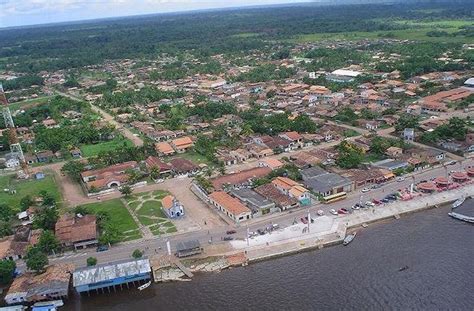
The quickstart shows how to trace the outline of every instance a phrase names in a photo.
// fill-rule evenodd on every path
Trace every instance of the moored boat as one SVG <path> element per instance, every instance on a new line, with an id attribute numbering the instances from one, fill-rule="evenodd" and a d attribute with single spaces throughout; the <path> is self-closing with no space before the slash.
<path id="1" fill-rule="evenodd" d="M 464 196 L 462 197 L 457 200 L 452 204 L 452 208 L 454 209 L 460 206 L 465 202 L 466 198 Z"/>
<path id="2" fill-rule="evenodd" d="M 354 234 L 350 234 L 346 236 L 343 242 L 344 247 L 345 246 L 352 242 L 356 236 L 357 232 L 352 233 Z"/>
<path id="3" fill-rule="evenodd" d="M 141 291 L 147 288 L 151 285 L 151 281 L 148 282 L 138 287 L 139 290 Z"/>
<path id="4" fill-rule="evenodd" d="M 470 223 L 474 223 L 474 217 L 472 217 L 468 216 L 453 212 L 449 212 L 448 215 L 456 219 Z"/>

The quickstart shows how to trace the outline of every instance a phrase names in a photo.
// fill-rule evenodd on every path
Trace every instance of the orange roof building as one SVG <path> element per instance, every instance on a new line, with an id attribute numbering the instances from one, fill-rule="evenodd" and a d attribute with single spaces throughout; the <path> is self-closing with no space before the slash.
<path id="1" fill-rule="evenodd" d="M 161 155 L 171 155 L 175 153 L 175 151 L 171 145 L 167 142 L 161 142 L 155 144 L 155 150 Z"/>
<path id="2" fill-rule="evenodd" d="M 209 195 L 210 202 L 217 208 L 235 222 L 238 223 L 242 222 L 251 218 L 252 216 L 251 210 L 248 208 L 237 199 L 231 196 L 223 191 L 216 191 Z"/>
<path id="3" fill-rule="evenodd" d="M 79 217 L 69 214 L 65 214 L 60 217 L 56 223 L 55 228 L 55 234 L 58 239 L 63 245 L 68 246 L 72 246 L 72 245 L 76 248 L 81 247 L 85 247 L 89 245 L 93 245 L 97 243 L 97 232 L 96 215 L 86 215 Z"/>
<path id="4" fill-rule="evenodd" d="M 176 151 L 176 152 L 180 153 L 184 152 L 193 146 L 193 142 L 191 138 L 187 136 L 179 138 L 173 140 L 171 143 L 171 144 Z"/>

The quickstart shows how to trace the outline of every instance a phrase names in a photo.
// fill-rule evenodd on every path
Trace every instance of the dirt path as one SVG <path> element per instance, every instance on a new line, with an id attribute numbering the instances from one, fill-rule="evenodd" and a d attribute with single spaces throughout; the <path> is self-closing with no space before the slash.
<path id="1" fill-rule="evenodd" d="M 139 147 L 143 146 L 143 141 L 139 136 L 135 136 L 130 130 L 124 127 L 114 119 L 114 117 L 105 111 L 98 107 L 92 104 L 90 104 L 93 111 L 94 111 L 102 116 L 104 120 L 105 120 L 111 124 L 112 124 L 127 138 L 132 141 L 132 142 L 135 146 Z M 79 98 L 69 94 L 56 90 L 56 93 L 60 95 L 64 96 L 76 101 L 83 101 L 83 100 Z"/>
<path id="2" fill-rule="evenodd" d="M 141 223 L 135 213 L 135 211 L 130 208 L 126 200 L 122 199 L 121 200 L 127 209 L 129 213 L 132 217 L 136 223 L 144 239 L 152 239 L 155 237 L 154 236 L 150 229 L 146 226 Z M 140 204 L 143 204 L 143 202 L 140 202 Z"/>

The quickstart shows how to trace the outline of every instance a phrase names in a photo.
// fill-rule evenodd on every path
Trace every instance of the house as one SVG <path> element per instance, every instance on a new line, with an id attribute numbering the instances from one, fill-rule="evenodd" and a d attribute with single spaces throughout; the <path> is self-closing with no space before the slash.
<path id="1" fill-rule="evenodd" d="M 199 168 L 199 167 L 192 162 L 186 159 L 182 158 L 175 158 L 169 161 L 172 168 L 172 172 L 175 174 L 180 175 L 194 174 L 198 172 Z"/>
<path id="2" fill-rule="evenodd" d="M 209 199 L 211 204 L 213 205 L 219 210 L 225 214 L 236 223 L 240 223 L 244 221 L 252 218 L 252 214 L 251 210 L 241 203 L 238 199 L 234 198 L 225 192 L 223 191 L 215 191 L 209 195 Z"/>
<path id="3" fill-rule="evenodd" d="M 161 142 L 155 144 L 155 149 L 159 155 L 165 156 L 172 155 L 176 152 L 175 151 L 171 145 L 167 142 Z"/>
<path id="4" fill-rule="evenodd" d="M 354 81 L 356 77 L 360 76 L 362 73 L 357 71 L 342 69 L 338 69 L 326 75 L 326 79 L 330 81 L 343 83 L 348 82 L 352 82 Z"/>
<path id="5" fill-rule="evenodd" d="M 225 187 L 235 187 L 233 188 L 243 187 L 251 185 L 252 180 L 264 177 L 271 173 L 271 169 L 267 167 L 257 167 L 226 175 L 217 177 L 210 180 L 215 190 L 221 190 Z"/>
<path id="6" fill-rule="evenodd" d="M 26 253 L 26 249 L 28 245 L 28 242 L 21 239 L 21 240 L 13 236 L 8 236 L 0 239 L 0 260 L 5 260 L 7 259 L 16 261 L 24 257 Z"/>
<path id="7" fill-rule="evenodd" d="M 176 246 L 176 256 L 179 258 L 187 257 L 202 253 L 202 249 L 198 240 L 191 240 L 189 241 L 178 242 Z"/>
<path id="8" fill-rule="evenodd" d="M 307 205 L 311 203 L 311 198 L 310 193 L 307 189 L 303 187 L 297 182 L 289 178 L 285 177 L 277 177 L 272 181 L 272 185 L 284 194 L 297 199 L 302 205 Z"/>
<path id="9" fill-rule="evenodd" d="M 298 133 L 299 132 L 293 131 L 291 132 L 287 132 L 279 134 L 279 137 L 283 138 L 289 141 L 291 141 L 296 148 L 300 148 L 302 145 L 303 140 L 303 136 Z"/>
<path id="10" fill-rule="evenodd" d="M 400 157 L 403 153 L 403 149 L 398 147 L 390 146 L 385 152 L 385 154 L 389 156 L 389 157 L 396 158 Z"/>
<path id="11" fill-rule="evenodd" d="M 27 302 L 30 303 L 38 301 L 60 299 L 64 299 L 68 298 L 70 285 L 71 274 L 75 265 L 68 263 L 49 265 L 43 274 L 37 274 L 29 272 L 22 274 L 14 279 L 5 297 L 6 304 L 18 304 Z"/>
<path id="12" fill-rule="evenodd" d="M 145 259 L 131 260 L 123 260 L 110 263 L 76 269 L 73 273 L 73 285 L 76 291 L 81 294 L 92 291 L 99 293 L 99 288 L 103 293 L 106 288 L 109 289 L 124 285 L 135 284 L 145 283 L 151 280 L 151 268 L 149 260 L 144 258 Z"/>
<path id="13" fill-rule="evenodd" d="M 183 153 L 193 147 L 193 142 L 190 137 L 186 136 L 184 137 L 183 137 L 172 140 L 171 145 L 175 150 L 178 153 Z"/>
<path id="14" fill-rule="evenodd" d="M 258 193 L 249 188 L 243 188 L 241 189 L 235 189 L 231 191 L 232 195 L 239 199 L 241 201 L 245 203 L 252 211 L 253 217 L 259 216 L 274 212 L 279 209 L 275 209 L 275 203 L 267 199 Z"/>
<path id="15" fill-rule="evenodd" d="M 366 121 L 365 124 L 366 129 L 371 130 L 369 131 L 374 131 L 378 129 L 379 123 L 378 121 Z"/>
<path id="16" fill-rule="evenodd" d="M 153 167 L 155 167 L 159 169 L 159 175 L 163 175 L 171 173 L 172 169 L 172 166 L 166 163 L 165 163 L 158 158 L 154 156 L 149 156 L 145 161 L 146 166 L 149 172 L 150 172 Z"/>
<path id="17" fill-rule="evenodd" d="M 248 152 L 249 151 L 252 156 L 258 159 L 265 157 L 267 157 L 273 155 L 273 150 L 267 146 L 265 145 L 254 144 L 247 145 Z"/>
<path id="18" fill-rule="evenodd" d="M 46 128 L 54 128 L 59 127 L 59 126 L 54 119 L 45 119 L 47 120 L 43 120 L 42 123 Z"/>
<path id="19" fill-rule="evenodd" d="M 271 184 L 265 184 L 255 188 L 254 191 L 259 194 L 271 201 L 275 203 L 278 208 L 282 211 L 298 207 L 298 200 L 293 197 L 288 196 L 282 193 L 270 183 Z"/>
<path id="20" fill-rule="evenodd" d="M 317 167 L 310 167 L 312 168 L 303 169 L 301 172 L 305 187 L 312 189 L 316 193 L 318 193 L 324 196 L 327 196 L 343 192 L 350 192 L 354 190 L 354 183 L 349 179 L 334 173 L 327 172 L 321 168 Z"/>
<path id="21" fill-rule="evenodd" d="M 311 204 L 311 196 L 310 191 L 300 185 L 297 185 L 292 187 L 289 191 L 289 196 L 297 199 L 300 204 L 304 206 Z"/>
<path id="22" fill-rule="evenodd" d="M 163 210 L 169 218 L 177 218 L 183 216 L 184 216 L 184 208 L 180 202 L 173 196 L 172 195 L 168 195 L 161 199 L 162 208 Z"/>
<path id="23" fill-rule="evenodd" d="M 407 168 L 409 164 L 405 161 L 401 160 L 389 159 L 385 159 L 371 164 L 373 165 L 371 166 L 375 167 L 389 170 L 390 171 Z"/>
<path id="24" fill-rule="evenodd" d="M 294 186 L 296 186 L 300 184 L 296 182 L 289 178 L 285 177 L 275 177 L 277 178 L 273 179 L 271 183 L 280 191 L 286 195 L 289 195 L 289 190 Z"/>
<path id="25" fill-rule="evenodd" d="M 405 128 L 403 134 L 403 138 L 405 142 L 413 142 L 415 139 L 415 133 L 413 128 Z"/>
<path id="26" fill-rule="evenodd" d="M 52 160 L 54 157 L 54 155 L 52 151 L 48 150 L 46 151 L 44 151 L 36 153 L 37 161 L 40 163 L 46 163 L 52 161 Z"/>
<path id="27" fill-rule="evenodd" d="M 76 249 L 85 247 L 98 244 L 97 237 L 97 220 L 95 215 L 82 215 L 62 214 L 55 225 L 55 234 L 61 244 L 67 247 L 73 246 Z"/>
<path id="28" fill-rule="evenodd" d="M 118 188 L 123 184 L 127 183 L 129 178 L 127 172 L 129 170 L 138 170 L 138 164 L 135 160 L 122 163 L 117 164 L 104 168 L 95 170 L 91 170 L 87 171 L 81 173 L 81 179 L 86 185 L 89 190 L 94 189 L 100 190 L 106 188 Z"/>
<path id="29" fill-rule="evenodd" d="M 274 170 L 278 169 L 284 166 L 284 163 L 276 159 L 270 158 L 266 158 L 259 161 L 258 164 L 259 167 L 268 167 Z"/>

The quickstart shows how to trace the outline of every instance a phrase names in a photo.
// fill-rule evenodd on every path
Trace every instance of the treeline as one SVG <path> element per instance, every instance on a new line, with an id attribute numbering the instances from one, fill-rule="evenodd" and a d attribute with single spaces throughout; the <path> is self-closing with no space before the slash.
<path id="1" fill-rule="evenodd" d="M 275 52 L 274 48 L 279 40 L 286 39 L 302 34 L 351 32 L 358 31 L 389 31 L 397 29 L 403 29 L 410 26 L 386 21 L 393 18 L 405 19 L 472 18 L 474 2 L 466 0 L 455 9 L 447 3 L 438 4 L 372 5 L 323 6 L 315 4 L 310 4 L 268 8 L 239 9 L 222 11 L 217 14 L 213 12 L 205 12 L 131 18 L 77 24 L 6 30 L 0 32 L 0 67 L 10 63 L 9 68 L 26 73 L 36 73 L 42 70 L 52 70 L 76 68 L 99 63 L 109 59 L 137 58 L 151 58 L 164 54 L 175 55 L 187 50 L 199 58 L 217 54 L 251 54 L 255 49 L 270 55 Z M 256 34 L 249 37 L 241 36 L 246 33 Z M 427 14 L 423 9 L 432 9 Z"/>
<path id="2" fill-rule="evenodd" d="M 11 90 L 16 90 L 30 87 L 31 86 L 36 85 L 40 86 L 44 84 L 44 80 L 42 77 L 35 75 L 25 75 L 27 76 L 23 76 L 10 80 L 0 81 L 3 85 L 3 87 L 6 91 Z"/>
<path id="3" fill-rule="evenodd" d="M 133 90 L 127 90 L 122 92 L 118 92 L 113 94 L 109 92 L 105 94 L 102 98 L 98 100 L 97 104 L 103 107 L 113 108 L 120 107 L 125 107 L 133 104 L 137 104 L 144 105 L 149 103 L 158 101 L 164 99 L 173 99 L 180 98 L 185 96 L 185 92 L 181 90 L 173 91 L 166 91 L 151 87 L 144 87 L 137 92 Z"/>

